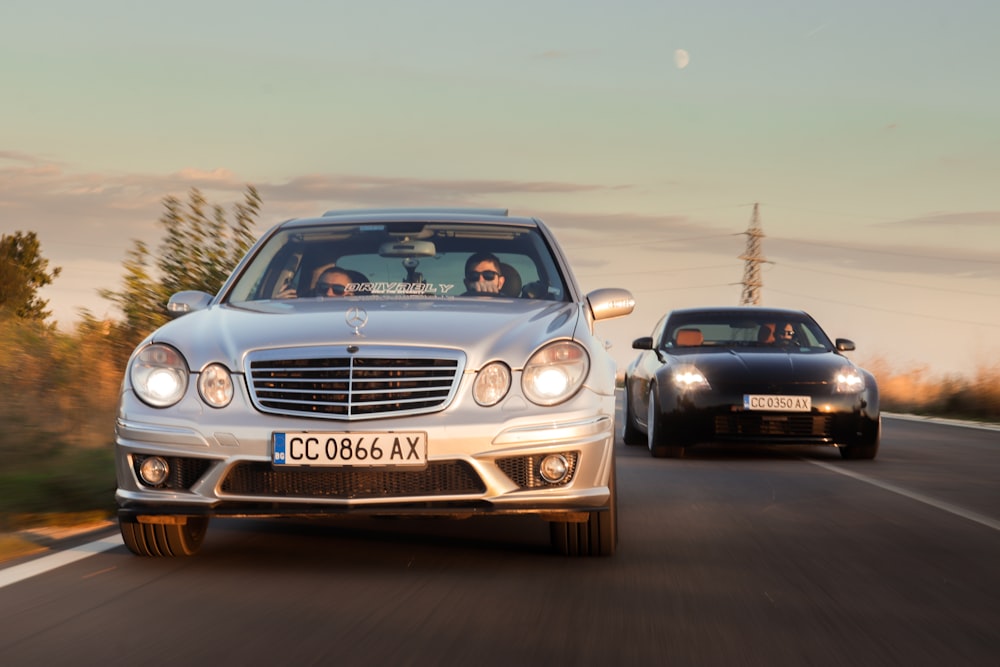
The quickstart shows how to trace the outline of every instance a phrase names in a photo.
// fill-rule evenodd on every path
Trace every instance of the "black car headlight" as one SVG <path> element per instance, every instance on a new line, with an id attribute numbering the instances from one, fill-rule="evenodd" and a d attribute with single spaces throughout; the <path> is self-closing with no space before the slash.
<path id="1" fill-rule="evenodd" d="M 834 380 L 836 393 L 856 393 L 865 389 L 865 382 L 863 374 L 857 369 L 852 367 L 846 367 L 837 372 Z"/>
<path id="2" fill-rule="evenodd" d="M 151 406 L 161 408 L 169 407 L 180 401 L 187 389 L 189 370 L 186 362 L 182 355 L 174 348 L 163 344 L 151 344 L 137 353 L 130 364 L 129 375 L 131 384 L 137 396 L 144 402 Z"/>
<path id="3" fill-rule="evenodd" d="M 686 366 L 676 369 L 672 374 L 672 380 L 676 387 L 682 391 L 706 390 L 711 388 L 707 378 L 695 366 Z"/>
<path id="4" fill-rule="evenodd" d="M 538 405 L 549 406 L 568 400 L 581 388 L 589 373 L 589 356 L 585 348 L 573 341 L 560 341 L 545 346 L 533 354 L 524 367 L 521 380 L 522 390 L 527 398 Z"/>

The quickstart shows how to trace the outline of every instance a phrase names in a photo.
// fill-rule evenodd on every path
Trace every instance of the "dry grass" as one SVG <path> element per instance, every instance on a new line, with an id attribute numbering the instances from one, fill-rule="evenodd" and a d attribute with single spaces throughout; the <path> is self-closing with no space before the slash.
<path id="1" fill-rule="evenodd" d="M 861 363 L 876 376 L 880 391 L 881 407 L 884 411 L 970 419 L 981 421 L 1000 422 L 1000 362 L 981 367 L 972 378 L 957 376 L 935 376 L 926 366 L 897 372 L 883 359 L 875 359 Z"/>

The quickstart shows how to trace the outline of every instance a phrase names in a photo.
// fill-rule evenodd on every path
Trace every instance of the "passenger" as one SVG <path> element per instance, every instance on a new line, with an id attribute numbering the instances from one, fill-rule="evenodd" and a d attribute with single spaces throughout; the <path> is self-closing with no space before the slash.
<path id="1" fill-rule="evenodd" d="M 464 280 L 467 290 L 462 296 L 499 295 L 506 279 L 502 272 L 500 259 L 491 253 L 480 252 L 470 256 L 465 265 L 465 276 Z"/>
<path id="2" fill-rule="evenodd" d="M 351 288 L 354 282 L 349 272 L 343 269 L 335 267 L 325 270 L 318 278 L 312 296 L 331 297 L 352 296 L 354 293 Z"/>

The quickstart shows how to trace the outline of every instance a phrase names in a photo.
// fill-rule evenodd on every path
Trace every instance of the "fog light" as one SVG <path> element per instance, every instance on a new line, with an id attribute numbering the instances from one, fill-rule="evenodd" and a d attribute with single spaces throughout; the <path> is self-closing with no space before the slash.
<path id="1" fill-rule="evenodd" d="M 558 483 L 564 481 L 569 471 L 569 466 L 566 458 L 560 454 L 548 455 L 541 461 L 539 468 L 539 473 L 544 480 L 549 483 Z"/>
<path id="2" fill-rule="evenodd" d="M 166 480 L 169 474 L 170 470 L 168 463 L 164 458 L 157 456 L 151 456 L 142 461 L 139 468 L 139 473 L 143 482 L 150 486 L 159 486 Z"/>

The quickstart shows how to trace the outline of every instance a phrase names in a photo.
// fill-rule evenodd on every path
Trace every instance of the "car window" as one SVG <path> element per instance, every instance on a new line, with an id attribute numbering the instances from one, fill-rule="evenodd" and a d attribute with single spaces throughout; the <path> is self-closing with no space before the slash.
<path id="1" fill-rule="evenodd" d="M 812 321 L 787 317 L 783 319 L 772 316 L 759 318 L 709 313 L 698 316 L 687 316 L 669 320 L 661 342 L 662 347 L 679 351 L 695 349 L 703 351 L 707 348 L 725 349 L 749 347 L 771 349 L 792 349 L 803 352 L 818 352 L 832 350 L 832 345 L 824 332 Z M 787 328 L 794 332 L 793 336 L 786 338 L 774 334 Z"/>
<path id="2" fill-rule="evenodd" d="M 356 296 L 466 297 L 465 262 L 475 253 L 490 252 L 500 260 L 504 282 L 500 296 L 560 300 L 568 298 L 563 275 L 545 240 L 535 227 L 432 223 L 415 226 L 411 223 L 381 223 L 376 225 L 347 224 L 325 225 L 279 231 L 267 240 L 247 264 L 229 292 L 227 300 L 234 302 L 290 298 L 314 298 L 317 281 L 323 272 L 334 267 L 344 270 L 351 275 L 350 293 Z"/>

